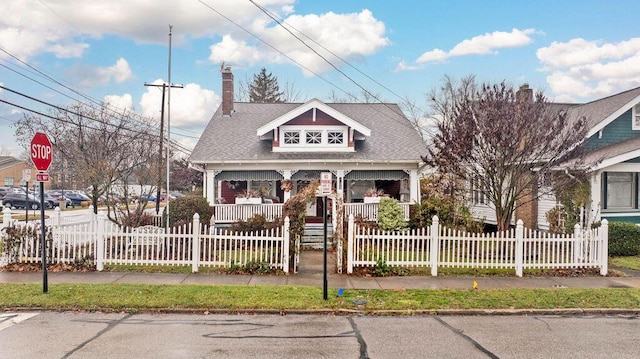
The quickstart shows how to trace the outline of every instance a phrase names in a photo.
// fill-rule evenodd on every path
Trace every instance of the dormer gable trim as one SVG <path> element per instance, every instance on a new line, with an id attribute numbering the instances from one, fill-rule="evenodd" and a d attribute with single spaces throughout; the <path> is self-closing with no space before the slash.
<path id="1" fill-rule="evenodd" d="M 637 105 L 640 104 L 640 95 L 638 95 L 603 120 L 601 121 L 588 131 L 587 138 L 588 138 L 598 133 L 608 125 L 626 112 L 632 109 Z"/>
<path id="2" fill-rule="evenodd" d="M 340 122 L 365 136 L 371 136 L 371 130 L 358 122 L 338 111 L 319 100 L 315 98 L 286 113 L 257 129 L 257 135 L 262 136 L 274 130 L 280 126 L 288 122 L 310 110 L 315 109 L 319 110 L 334 118 Z"/>

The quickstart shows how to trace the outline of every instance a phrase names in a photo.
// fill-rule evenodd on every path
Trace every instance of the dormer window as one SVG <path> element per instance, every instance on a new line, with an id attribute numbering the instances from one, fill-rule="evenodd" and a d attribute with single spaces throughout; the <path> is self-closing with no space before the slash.
<path id="1" fill-rule="evenodd" d="M 637 105 L 632 108 L 632 129 L 635 130 L 640 130 L 640 104 Z"/>
<path id="2" fill-rule="evenodd" d="M 310 126 L 302 125 L 285 125 L 280 127 L 279 132 L 279 147 L 274 147 L 274 151 L 283 152 L 306 152 L 317 151 L 340 152 L 350 152 L 354 150 L 353 147 L 349 147 L 347 139 L 349 129 L 347 126 L 325 125 L 314 125 Z"/>
<path id="3" fill-rule="evenodd" d="M 321 144 L 322 142 L 322 132 L 320 131 L 306 131 L 306 143 L 309 144 Z"/>
<path id="4" fill-rule="evenodd" d="M 344 142 L 344 132 L 342 131 L 329 131 L 328 134 L 328 143 L 331 144 L 343 144 Z"/>
<path id="5" fill-rule="evenodd" d="M 292 145 L 299 144 L 300 142 L 300 131 L 283 131 L 284 143 L 287 144 Z"/>

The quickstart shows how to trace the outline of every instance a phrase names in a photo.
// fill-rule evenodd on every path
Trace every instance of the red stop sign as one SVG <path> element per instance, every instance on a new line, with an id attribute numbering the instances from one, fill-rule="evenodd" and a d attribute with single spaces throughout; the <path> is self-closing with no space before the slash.
<path id="1" fill-rule="evenodd" d="M 52 160 L 52 146 L 50 141 L 45 133 L 37 132 L 34 136 L 31 142 L 30 147 L 31 159 L 37 170 L 47 172 L 51 164 Z"/>

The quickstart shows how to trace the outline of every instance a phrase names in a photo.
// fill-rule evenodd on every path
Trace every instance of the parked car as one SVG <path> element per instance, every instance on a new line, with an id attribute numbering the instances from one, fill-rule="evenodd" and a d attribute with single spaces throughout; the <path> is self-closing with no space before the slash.
<path id="1" fill-rule="evenodd" d="M 41 203 L 38 198 L 31 194 L 27 195 L 23 193 L 9 193 L 3 198 L 2 202 L 5 207 L 14 208 L 21 208 L 40 209 Z M 49 207 L 45 203 L 45 208 Z"/>
<path id="2" fill-rule="evenodd" d="M 81 193 L 77 192 L 64 192 L 64 197 L 71 202 L 70 206 L 74 207 L 77 206 L 81 206 L 85 207 L 90 205 L 91 203 L 91 199 L 87 196 Z"/>
<path id="3" fill-rule="evenodd" d="M 144 195 L 140 195 L 139 200 L 143 202 L 155 202 L 156 200 L 156 196 L 154 195 L 150 195 L 142 194 Z"/>
<path id="4" fill-rule="evenodd" d="M 65 203 L 65 207 L 69 207 L 73 206 L 71 200 L 67 199 L 63 196 L 61 191 L 53 190 L 46 190 L 45 193 L 45 197 L 51 197 L 56 203 L 56 207 L 60 205 L 60 203 L 64 201 Z"/>
<path id="5" fill-rule="evenodd" d="M 47 208 L 54 208 L 59 206 L 59 202 L 57 198 L 46 192 L 44 194 L 44 199 L 47 204 Z M 40 194 L 36 192 L 34 196 L 38 199 L 40 199 Z"/>
<path id="6" fill-rule="evenodd" d="M 0 200 L 8 193 L 9 193 L 11 189 L 7 187 L 0 187 Z"/>

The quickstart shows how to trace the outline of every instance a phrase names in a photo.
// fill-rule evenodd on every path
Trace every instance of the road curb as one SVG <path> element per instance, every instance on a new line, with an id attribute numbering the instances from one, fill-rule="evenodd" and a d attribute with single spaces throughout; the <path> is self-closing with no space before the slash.
<path id="1" fill-rule="evenodd" d="M 2 312 L 25 312 L 29 311 L 56 312 L 93 312 L 116 313 L 151 314 L 182 314 L 205 315 L 322 315 L 349 316 L 521 316 L 534 315 L 579 316 L 598 315 L 602 316 L 610 315 L 640 316 L 640 308 L 577 308 L 555 309 L 436 309 L 414 310 L 359 310 L 338 308 L 334 309 L 311 309 L 307 310 L 297 309 L 234 309 L 212 308 L 146 308 L 142 309 L 134 308 L 97 308 L 89 309 L 59 308 L 55 309 L 36 307 L 3 307 Z"/>

